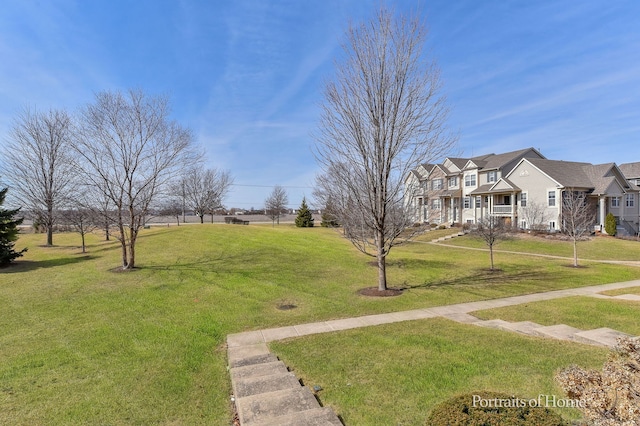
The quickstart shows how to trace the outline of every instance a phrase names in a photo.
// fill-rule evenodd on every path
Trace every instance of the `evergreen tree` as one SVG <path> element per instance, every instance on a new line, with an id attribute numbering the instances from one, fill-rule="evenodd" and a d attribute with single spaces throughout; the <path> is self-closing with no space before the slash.
<path id="1" fill-rule="evenodd" d="M 617 226 L 615 217 L 612 213 L 608 213 L 606 217 L 605 218 L 605 231 L 608 235 L 615 236 L 617 232 Z"/>
<path id="2" fill-rule="evenodd" d="M 314 220 L 306 202 L 306 198 L 303 198 L 302 203 L 298 211 L 298 214 L 295 220 L 296 227 L 314 227 Z"/>
<path id="3" fill-rule="evenodd" d="M 335 211 L 332 200 L 329 198 L 326 203 L 326 205 L 322 212 L 321 219 L 322 219 L 321 226 L 324 227 L 328 227 L 332 228 L 340 226 L 337 220 Z"/>
<path id="4" fill-rule="evenodd" d="M 4 209 L 1 207 L 5 200 L 8 189 L 6 188 L 0 191 L 0 266 L 6 266 L 14 259 L 21 256 L 27 250 L 26 248 L 17 253 L 14 249 L 13 251 L 14 244 L 18 236 L 18 230 L 17 226 L 21 224 L 23 219 L 14 219 L 14 217 L 19 211 L 19 209 L 11 210 Z"/>

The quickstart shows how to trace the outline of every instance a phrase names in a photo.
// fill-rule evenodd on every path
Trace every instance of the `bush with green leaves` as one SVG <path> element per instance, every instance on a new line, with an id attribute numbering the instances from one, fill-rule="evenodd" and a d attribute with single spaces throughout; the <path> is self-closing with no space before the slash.
<path id="1" fill-rule="evenodd" d="M 617 232 L 617 225 L 615 217 L 612 213 L 608 213 L 605 219 L 605 231 L 608 235 L 615 236 Z"/>
<path id="2" fill-rule="evenodd" d="M 533 404 L 527 399 L 517 398 L 512 395 L 489 391 L 478 391 L 457 396 L 445 401 L 434 408 L 427 419 L 426 425 L 433 426 L 448 426 L 452 425 L 467 426 L 507 425 L 512 426 L 566 426 L 570 425 L 561 416 L 547 408 Z"/>

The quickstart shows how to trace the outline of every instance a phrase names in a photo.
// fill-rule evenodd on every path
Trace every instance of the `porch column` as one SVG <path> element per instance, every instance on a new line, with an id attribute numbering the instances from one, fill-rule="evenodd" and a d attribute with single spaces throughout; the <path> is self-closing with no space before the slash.
<path id="1" fill-rule="evenodd" d="M 599 198 L 598 202 L 599 206 L 599 219 L 600 231 L 604 231 L 604 225 L 606 214 L 606 196 L 602 195 Z"/>
<path id="2" fill-rule="evenodd" d="M 453 201 L 453 197 L 450 197 L 450 203 L 449 216 L 451 219 L 452 224 L 454 221 L 455 223 L 455 218 L 453 216 L 453 206 L 454 202 Z"/>
<path id="3" fill-rule="evenodd" d="M 514 192 L 512 192 L 510 203 L 511 205 L 511 226 L 515 226 L 517 225 L 515 222 L 516 218 L 515 217 L 515 210 L 516 200 L 515 202 L 516 193 Z"/>

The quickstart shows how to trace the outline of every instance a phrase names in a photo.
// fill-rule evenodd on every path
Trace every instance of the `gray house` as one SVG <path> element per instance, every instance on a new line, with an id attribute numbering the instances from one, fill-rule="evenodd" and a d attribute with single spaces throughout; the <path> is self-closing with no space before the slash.
<path id="1" fill-rule="evenodd" d="M 610 212 L 616 217 L 619 234 L 638 234 L 640 218 L 640 163 L 630 163 L 619 167 L 612 163 L 595 165 L 588 163 L 549 160 L 533 148 L 499 154 L 492 154 L 469 158 L 448 158 L 441 164 L 424 164 L 405 179 L 406 203 L 413 207 L 416 221 L 441 224 L 466 223 L 472 224 L 489 215 L 503 217 L 505 222 L 524 229 L 539 228 L 558 231 L 562 226 L 562 200 L 568 190 L 586 193 L 595 213 L 594 230 L 603 231 L 605 217 Z"/>

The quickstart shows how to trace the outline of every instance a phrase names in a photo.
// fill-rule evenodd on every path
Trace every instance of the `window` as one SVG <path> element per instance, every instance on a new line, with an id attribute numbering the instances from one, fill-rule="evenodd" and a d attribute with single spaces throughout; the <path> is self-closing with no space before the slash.
<path id="1" fill-rule="evenodd" d="M 435 209 L 439 209 L 441 208 L 440 199 L 433 199 L 432 202 L 432 208 Z"/>
<path id="2" fill-rule="evenodd" d="M 527 221 L 523 220 L 521 222 L 521 229 L 527 229 L 526 222 Z"/>
<path id="3" fill-rule="evenodd" d="M 635 182 L 636 185 L 639 186 L 640 186 L 640 179 L 636 179 Z"/>
<path id="4" fill-rule="evenodd" d="M 548 194 L 548 206 L 550 207 L 554 207 L 556 204 L 556 195 L 555 191 L 549 191 Z"/>
<path id="5" fill-rule="evenodd" d="M 471 202 L 470 197 L 464 197 L 464 203 L 463 208 L 467 209 L 471 208 L 470 207 Z"/>
<path id="6" fill-rule="evenodd" d="M 520 199 L 521 203 L 521 207 L 526 207 L 527 205 L 527 193 L 521 193 Z"/>
<path id="7" fill-rule="evenodd" d="M 496 182 L 497 178 L 497 172 L 495 171 L 489 171 L 487 175 L 487 182 L 490 183 Z"/>
<path id="8" fill-rule="evenodd" d="M 611 197 L 611 207 L 619 207 L 620 205 L 620 197 Z"/>
<path id="9" fill-rule="evenodd" d="M 626 207 L 634 207 L 635 202 L 635 198 L 634 194 L 626 194 Z"/>
<path id="10" fill-rule="evenodd" d="M 441 179 L 436 179 L 432 181 L 432 189 L 435 190 L 441 190 L 442 188 L 443 180 Z"/>
<path id="11" fill-rule="evenodd" d="M 450 177 L 448 180 L 448 188 L 457 187 L 457 177 Z"/>
<path id="12" fill-rule="evenodd" d="M 475 199 L 475 207 L 477 208 L 481 208 L 481 203 L 482 199 L 481 196 L 476 196 Z"/>
<path id="13" fill-rule="evenodd" d="M 465 186 L 468 187 L 472 186 L 476 186 L 476 176 L 475 174 L 465 175 Z"/>
<path id="14" fill-rule="evenodd" d="M 556 225 L 555 221 L 550 221 L 549 224 L 549 230 L 552 231 L 556 229 Z"/>

